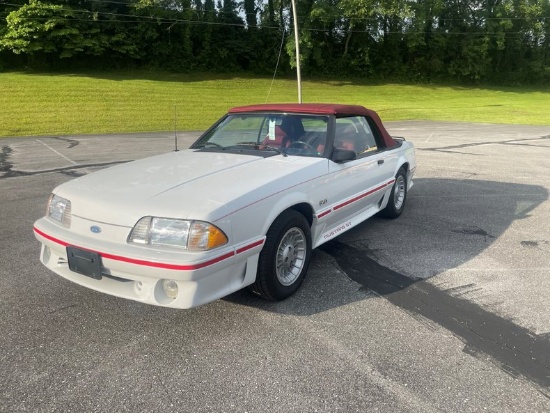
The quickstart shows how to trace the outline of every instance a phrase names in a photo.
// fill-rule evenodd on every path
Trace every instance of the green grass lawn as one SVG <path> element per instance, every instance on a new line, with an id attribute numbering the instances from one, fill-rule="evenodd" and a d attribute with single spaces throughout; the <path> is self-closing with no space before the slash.
<path id="1" fill-rule="evenodd" d="M 287 79 L 276 79 L 270 93 L 271 79 L 238 75 L 180 74 L 149 72 L 105 72 L 76 74 L 20 73 L 0 73 L 0 136 L 57 135 L 147 131 L 166 131 L 174 129 L 174 107 L 177 112 L 177 130 L 203 130 L 227 111 L 230 106 L 270 102 L 297 102 L 296 81 Z M 458 87 L 438 85 L 386 84 L 355 81 L 341 81 L 305 80 L 302 85 L 304 102 L 326 102 L 360 104 L 376 110 L 384 121 L 397 120 L 420 120 L 531 124 L 550 124 L 550 88 L 504 88 Z"/>

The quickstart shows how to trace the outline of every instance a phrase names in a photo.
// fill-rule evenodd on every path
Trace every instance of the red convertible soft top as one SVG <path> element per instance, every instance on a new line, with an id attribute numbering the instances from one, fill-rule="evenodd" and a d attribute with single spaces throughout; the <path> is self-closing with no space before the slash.
<path id="1" fill-rule="evenodd" d="M 230 108 L 229 113 L 271 112 L 310 114 L 320 114 L 340 116 L 368 116 L 375 122 L 383 138 L 387 148 L 394 147 L 397 143 L 389 134 L 384 127 L 380 118 L 376 112 L 359 105 L 330 104 L 316 103 L 299 104 L 287 103 L 282 104 L 261 104 Z"/>

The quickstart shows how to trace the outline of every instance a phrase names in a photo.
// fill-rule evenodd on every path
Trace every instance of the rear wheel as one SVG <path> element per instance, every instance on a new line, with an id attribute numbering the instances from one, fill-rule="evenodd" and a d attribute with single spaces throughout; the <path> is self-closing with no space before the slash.
<path id="1" fill-rule="evenodd" d="M 407 195 L 407 183 L 406 170 L 402 167 L 396 174 L 394 186 L 393 186 L 388 203 L 385 209 L 381 211 L 381 215 L 387 218 L 391 219 L 396 218 L 400 216 L 404 209 Z"/>
<path id="2" fill-rule="evenodd" d="M 288 210 L 282 214 L 274 221 L 266 235 L 266 242 L 260 254 L 256 279 L 255 283 L 250 286 L 250 290 L 268 300 L 282 300 L 293 294 L 302 283 L 308 268 L 311 254 L 311 235 L 309 223 L 303 215 L 293 210 Z"/>

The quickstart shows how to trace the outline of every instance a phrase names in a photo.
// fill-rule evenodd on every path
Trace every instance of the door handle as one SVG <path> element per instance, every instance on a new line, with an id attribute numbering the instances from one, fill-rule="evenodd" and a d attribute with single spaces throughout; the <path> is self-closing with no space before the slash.
<path id="1" fill-rule="evenodd" d="M 384 159 L 379 159 L 377 163 L 380 165 L 384 163 Z"/>

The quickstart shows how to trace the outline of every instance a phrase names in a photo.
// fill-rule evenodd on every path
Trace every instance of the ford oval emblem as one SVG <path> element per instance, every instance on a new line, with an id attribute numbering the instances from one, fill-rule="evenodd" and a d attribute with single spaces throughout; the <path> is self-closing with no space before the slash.
<path id="1" fill-rule="evenodd" d="M 90 227 L 91 232 L 95 233 L 97 234 L 101 232 L 101 228 L 99 226 L 95 226 L 95 225 Z"/>

